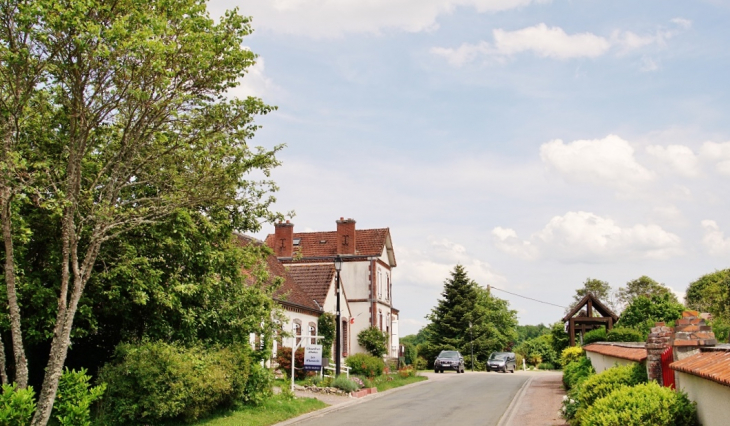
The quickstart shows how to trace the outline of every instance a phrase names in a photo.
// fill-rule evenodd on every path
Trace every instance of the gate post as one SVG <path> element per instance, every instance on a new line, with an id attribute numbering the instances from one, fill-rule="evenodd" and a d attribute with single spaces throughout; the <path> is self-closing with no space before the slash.
<path id="1" fill-rule="evenodd" d="M 662 363 L 662 355 L 666 349 L 670 347 L 670 343 L 673 333 L 672 328 L 666 326 L 665 322 L 657 322 L 651 330 L 646 342 L 647 358 L 646 365 L 648 378 L 663 386 Z"/>

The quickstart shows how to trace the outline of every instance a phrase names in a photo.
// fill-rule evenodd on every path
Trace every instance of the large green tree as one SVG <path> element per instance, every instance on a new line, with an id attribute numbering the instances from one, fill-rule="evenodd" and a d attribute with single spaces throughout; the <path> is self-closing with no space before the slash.
<path id="1" fill-rule="evenodd" d="M 509 348 L 516 337 L 516 311 L 510 310 L 507 301 L 492 296 L 489 291 L 481 287 L 474 281 L 469 278 L 463 265 L 456 265 L 449 278 L 444 283 L 444 289 L 439 300 L 428 317 L 430 324 L 423 330 L 428 342 L 423 351 L 429 362 L 442 349 L 458 349 L 465 355 L 470 354 L 473 342 L 475 361 L 484 362 L 492 351 L 500 351 Z"/>
<path id="2" fill-rule="evenodd" d="M 615 309 L 615 305 L 613 299 L 612 289 L 609 283 L 602 280 L 592 278 L 588 278 L 582 283 L 582 287 L 576 289 L 572 304 L 566 309 L 566 312 L 570 311 L 586 294 L 591 293 L 611 309 Z"/>
<path id="3" fill-rule="evenodd" d="M 664 322 L 668 323 L 681 318 L 684 306 L 676 301 L 675 297 L 669 293 L 665 293 L 649 297 L 641 295 L 634 298 L 630 305 L 625 308 L 617 324 L 617 327 L 626 327 L 640 330 L 646 337 L 656 322 Z"/>
<path id="4" fill-rule="evenodd" d="M 12 100 L 3 104 L 0 199 L 2 205 L 6 293 L 17 383 L 27 383 L 20 303 L 26 271 L 17 271 L 16 246 L 32 239 L 42 230 L 22 227 L 24 218 L 15 217 L 21 209 L 12 201 L 24 202 L 56 235 L 57 258 L 48 259 L 47 267 L 56 267 L 56 280 L 42 284 L 55 296 L 52 306 L 46 306 L 53 314 L 50 351 L 32 425 L 44 425 L 48 422 L 79 309 L 105 247 L 145 225 L 157 224 L 184 208 L 202 214 L 226 214 L 237 230 L 257 230 L 261 218 L 273 218 L 268 193 L 276 188 L 271 182 L 250 179 L 253 172 L 266 176 L 277 163 L 274 150 L 251 149 L 247 143 L 257 128 L 254 117 L 272 110 L 259 99 L 226 99 L 226 94 L 255 62 L 255 55 L 241 44 L 251 30 L 249 20 L 232 11 L 216 22 L 207 15 L 205 0 L 140 1 L 136 0 L 6 0 L 1 2 L 0 60 L 6 73 L 0 80 L 0 97 Z M 22 77 L 24 70 L 32 70 L 30 78 Z"/>
<path id="5" fill-rule="evenodd" d="M 709 312 L 715 317 L 730 323 L 730 269 L 725 269 L 706 274 L 689 284 L 686 293 L 685 300 L 687 307 L 702 312 Z"/>
<path id="6" fill-rule="evenodd" d="M 620 305 L 625 307 L 631 304 L 636 297 L 641 296 L 650 297 L 661 295 L 668 294 L 670 299 L 675 303 L 679 303 L 676 297 L 669 288 L 647 276 L 642 276 L 638 278 L 627 282 L 626 286 L 618 289 L 617 296 L 617 300 Z"/>

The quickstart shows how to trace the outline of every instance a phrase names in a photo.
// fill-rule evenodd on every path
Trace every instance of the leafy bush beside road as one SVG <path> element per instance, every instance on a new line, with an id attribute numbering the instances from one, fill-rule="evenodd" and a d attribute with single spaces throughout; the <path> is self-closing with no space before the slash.
<path id="1" fill-rule="evenodd" d="M 573 388 L 595 373 L 590 359 L 583 357 L 581 359 L 568 363 L 563 370 L 563 382 L 566 389 L 569 390 Z"/>
<path id="2" fill-rule="evenodd" d="M 385 367 L 385 365 L 382 359 L 371 355 L 359 353 L 348 356 L 345 361 L 346 365 L 351 368 L 351 374 L 360 375 L 371 378 L 382 375 Z"/>
<path id="3" fill-rule="evenodd" d="M 608 395 L 597 400 L 592 406 L 587 409 L 581 421 L 581 426 L 692 426 L 698 425 L 695 403 L 691 402 L 685 393 L 675 391 L 652 382 L 637 385 L 632 387 L 623 386 L 615 390 Z"/>

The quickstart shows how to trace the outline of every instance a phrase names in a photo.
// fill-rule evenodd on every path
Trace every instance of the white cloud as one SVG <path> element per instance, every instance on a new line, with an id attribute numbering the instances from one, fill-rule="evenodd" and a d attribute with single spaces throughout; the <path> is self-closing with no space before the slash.
<path id="1" fill-rule="evenodd" d="M 677 25 L 686 30 L 691 28 L 692 24 L 692 21 L 687 19 L 681 18 L 674 18 L 670 20 L 670 22 Z"/>
<path id="2" fill-rule="evenodd" d="M 651 155 L 667 165 L 671 169 L 681 175 L 687 177 L 698 177 L 701 173 L 701 169 L 698 157 L 694 153 L 689 147 L 681 145 L 671 145 L 665 146 L 653 145 L 646 148 L 647 153 Z"/>
<path id="3" fill-rule="evenodd" d="M 706 161 L 715 163 L 715 170 L 722 175 L 730 176 L 730 142 L 720 143 L 710 142 L 706 142 L 701 146 L 700 155 Z"/>
<path id="4" fill-rule="evenodd" d="M 527 258 L 521 248 L 530 247 L 530 260 L 539 257 L 567 262 L 590 262 L 599 263 L 619 260 L 654 259 L 666 259 L 682 253 L 680 238 L 676 235 L 666 231 L 657 225 L 651 224 L 638 224 L 628 227 L 622 227 L 611 219 L 599 216 L 589 212 L 568 212 L 562 216 L 554 216 L 543 229 L 533 235 L 529 241 L 521 241 L 513 230 L 500 228 L 493 230 L 495 237 L 495 246 L 503 252 L 518 257 Z"/>
<path id="5" fill-rule="evenodd" d="M 346 33 L 377 33 L 390 29 L 411 32 L 429 31 L 438 28 L 437 18 L 442 15 L 452 13 L 456 8 L 463 7 L 470 8 L 479 13 L 502 11 L 526 6 L 532 3 L 543 3 L 550 0 L 362 0 L 212 0 L 209 7 L 215 17 L 225 10 L 238 6 L 243 14 L 254 16 L 254 27 L 269 29 L 277 32 L 312 37 L 328 37 L 339 36 Z"/>
<path id="6" fill-rule="evenodd" d="M 615 135 L 609 135 L 603 139 L 585 140 L 578 140 L 566 145 L 562 140 L 556 139 L 542 145 L 540 149 L 540 157 L 547 168 L 558 173 L 568 181 L 585 182 L 627 188 L 654 180 L 654 173 L 639 164 L 634 157 L 634 149 L 627 141 Z"/>
<path id="7" fill-rule="evenodd" d="M 724 232 L 719 227 L 715 221 L 711 220 L 703 220 L 701 224 L 704 229 L 704 233 L 702 241 L 709 254 L 713 256 L 725 256 L 730 254 L 730 238 L 726 238 Z"/>
<path id="8" fill-rule="evenodd" d="M 500 227 L 496 227 L 492 231 L 493 242 L 496 248 L 504 252 L 513 256 L 527 260 L 535 260 L 539 255 L 539 251 L 537 247 L 530 242 L 519 239 L 516 233 L 513 229 L 508 229 Z"/>
<path id="9" fill-rule="evenodd" d="M 446 58 L 450 64 L 457 67 L 473 61 L 481 55 L 501 60 L 525 52 L 530 52 L 537 56 L 562 60 L 578 58 L 595 58 L 605 55 L 612 49 L 622 55 L 654 45 L 664 47 L 669 39 L 679 32 L 659 27 L 654 33 L 641 35 L 630 31 L 615 30 L 608 38 L 588 32 L 568 34 L 560 27 L 548 27 L 544 22 L 533 26 L 513 31 L 501 29 L 493 29 L 493 43 L 483 41 L 473 44 L 465 43 L 456 48 L 433 47 L 431 53 Z M 641 65 L 641 71 L 652 71 L 658 69 L 656 62 L 645 57 Z M 677 24 L 685 28 L 683 24 Z"/>
<path id="10" fill-rule="evenodd" d="M 655 71 L 659 69 L 659 64 L 654 59 L 644 56 L 641 60 L 641 64 L 639 68 L 641 72 L 650 72 Z"/>

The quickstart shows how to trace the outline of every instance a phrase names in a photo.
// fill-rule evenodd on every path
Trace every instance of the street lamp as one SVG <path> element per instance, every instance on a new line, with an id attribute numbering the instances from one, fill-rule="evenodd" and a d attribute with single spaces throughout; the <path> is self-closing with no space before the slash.
<path id="1" fill-rule="evenodd" d="M 339 376 L 341 364 L 341 346 L 340 342 L 341 338 L 341 321 L 340 298 L 340 273 L 343 261 L 340 255 L 337 255 L 334 260 L 334 266 L 337 272 L 336 285 L 336 343 L 335 348 L 336 352 L 335 359 L 335 377 Z"/>

